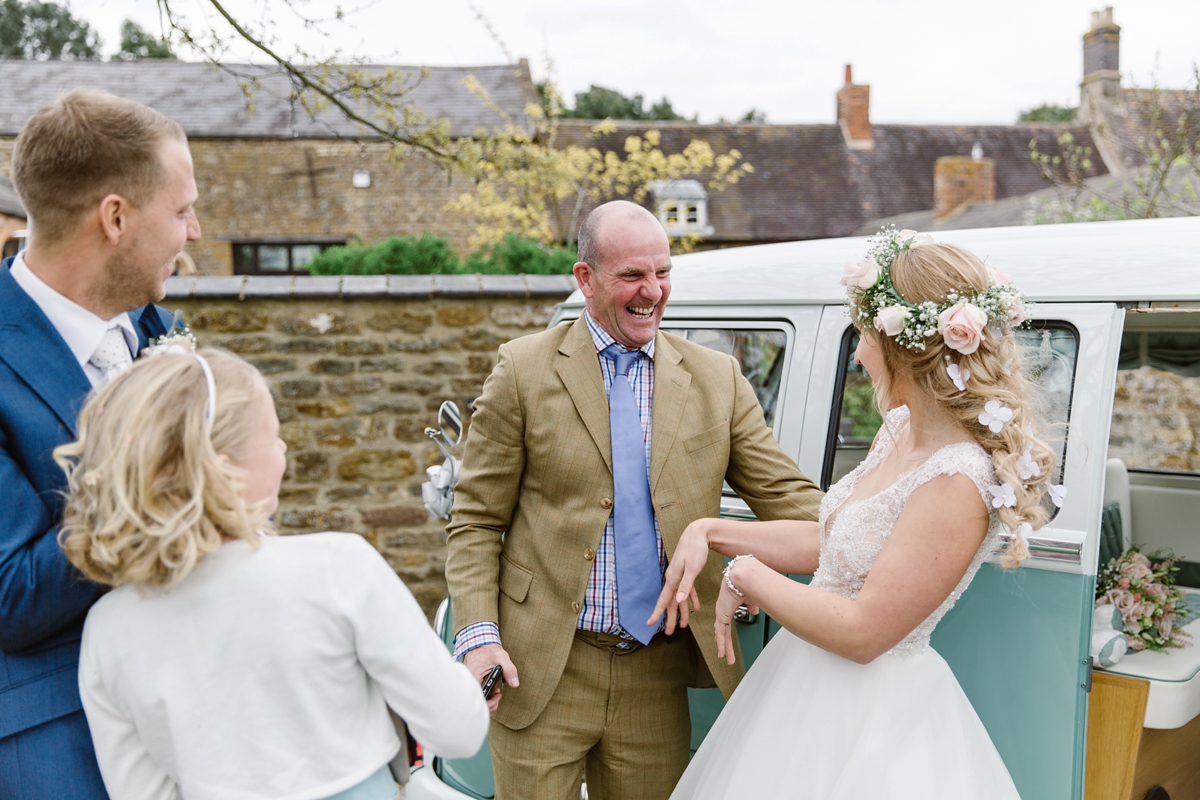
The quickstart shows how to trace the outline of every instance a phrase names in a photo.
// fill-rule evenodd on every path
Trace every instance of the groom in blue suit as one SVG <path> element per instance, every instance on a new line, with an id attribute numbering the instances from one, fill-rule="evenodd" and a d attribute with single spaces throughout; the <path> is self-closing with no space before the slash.
<path id="1" fill-rule="evenodd" d="M 80 639 L 85 614 L 105 589 L 84 579 L 67 561 L 57 543 L 66 478 L 51 456 L 54 447 L 75 439 L 77 416 L 88 394 L 130 363 L 151 338 L 164 336 L 172 317 L 153 303 L 163 298 L 174 257 L 201 233 L 192 206 L 197 194 L 185 135 L 177 123 L 145 106 L 98 92 L 73 91 L 37 111 L 25 125 L 13 148 L 12 179 L 30 217 L 29 248 L 0 264 L 0 799 L 16 800 L 103 800 L 106 796 L 76 684 Z"/>

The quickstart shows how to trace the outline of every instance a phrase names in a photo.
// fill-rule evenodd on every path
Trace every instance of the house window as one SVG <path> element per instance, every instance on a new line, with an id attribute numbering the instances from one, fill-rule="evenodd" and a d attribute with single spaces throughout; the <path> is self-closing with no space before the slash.
<path id="1" fill-rule="evenodd" d="M 320 242 L 306 241 L 244 241 L 232 243 L 233 249 L 234 273 L 241 275 L 273 275 L 304 274 L 306 266 L 325 250 L 332 246 L 343 243 L 342 238 L 335 241 Z"/>
<path id="2" fill-rule="evenodd" d="M 708 219 L 707 192 L 698 180 L 687 180 L 660 180 L 652 181 L 649 186 L 656 215 L 670 236 L 707 236 L 715 232 Z"/>

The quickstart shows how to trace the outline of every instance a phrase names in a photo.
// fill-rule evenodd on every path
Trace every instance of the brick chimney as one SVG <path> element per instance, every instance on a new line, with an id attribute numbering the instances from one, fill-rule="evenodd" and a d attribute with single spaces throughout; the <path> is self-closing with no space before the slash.
<path id="1" fill-rule="evenodd" d="M 934 210 L 936 219 L 942 219 L 963 208 L 966 203 L 991 202 L 995 200 L 995 159 L 982 157 L 981 148 L 976 147 L 977 156 L 944 156 L 937 159 L 934 172 Z"/>
<path id="2" fill-rule="evenodd" d="M 1086 123 L 1101 121 L 1097 106 L 1110 106 L 1120 102 L 1119 40 L 1120 28 L 1113 20 L 1113 7 L 1107 7 L 1102 11 L 1094 11 L 1091 15 L 1091 28 L 1083 37 L 1083 56 L 1084 62 L 1079 119 Z"/>
<path id="3" fill-rule="evenodd" d="M 850 149 L 873 149 L 873 139 L 869 115 L 869 106 L 870 90 L 869 85 L 855 85 L 852 80 L 852 67 L 848 63 L 845 68 L 845 85 L 837 92 L 837 119 L 847 145 Z"/>

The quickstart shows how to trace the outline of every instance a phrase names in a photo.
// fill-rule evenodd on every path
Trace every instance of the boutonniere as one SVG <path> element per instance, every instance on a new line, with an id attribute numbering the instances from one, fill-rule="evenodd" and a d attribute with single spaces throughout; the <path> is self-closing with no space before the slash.
<path id="1" fill-rule="evenodd" d="M 181 321 L 182 311 L 176 310 L 167 333 L 157 338 L 150 338 L 147 345 L 138 357 L 150 357 L 166 353 L 175 354 L 189 354 L 195 352 L 198 346 L 194 335 L 186 324 Z"/>

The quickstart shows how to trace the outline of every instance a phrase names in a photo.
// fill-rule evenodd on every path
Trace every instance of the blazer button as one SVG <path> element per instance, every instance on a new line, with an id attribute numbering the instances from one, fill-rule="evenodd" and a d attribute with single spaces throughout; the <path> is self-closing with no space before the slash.
<path id="1" fill-rule="evenodd" d="M 587 560 L 591 561 L 594 557 L 594 553 L 590 548 L 584 551 L 583 557 Z"/>
<path id="2" fill-rule="evenodd" d="M 579 612 L 581 609 L 581 605 L 579 602 L 575 602 L 572 604 L 572 608 L 575 612 Z"/>
<path id="3" fill-rule="evenodd" d="M 600 503 L 603 508 L 607 509 L 611 509 L 613 506 L 613 501 L 609 498 L 603 498 Z"/>

